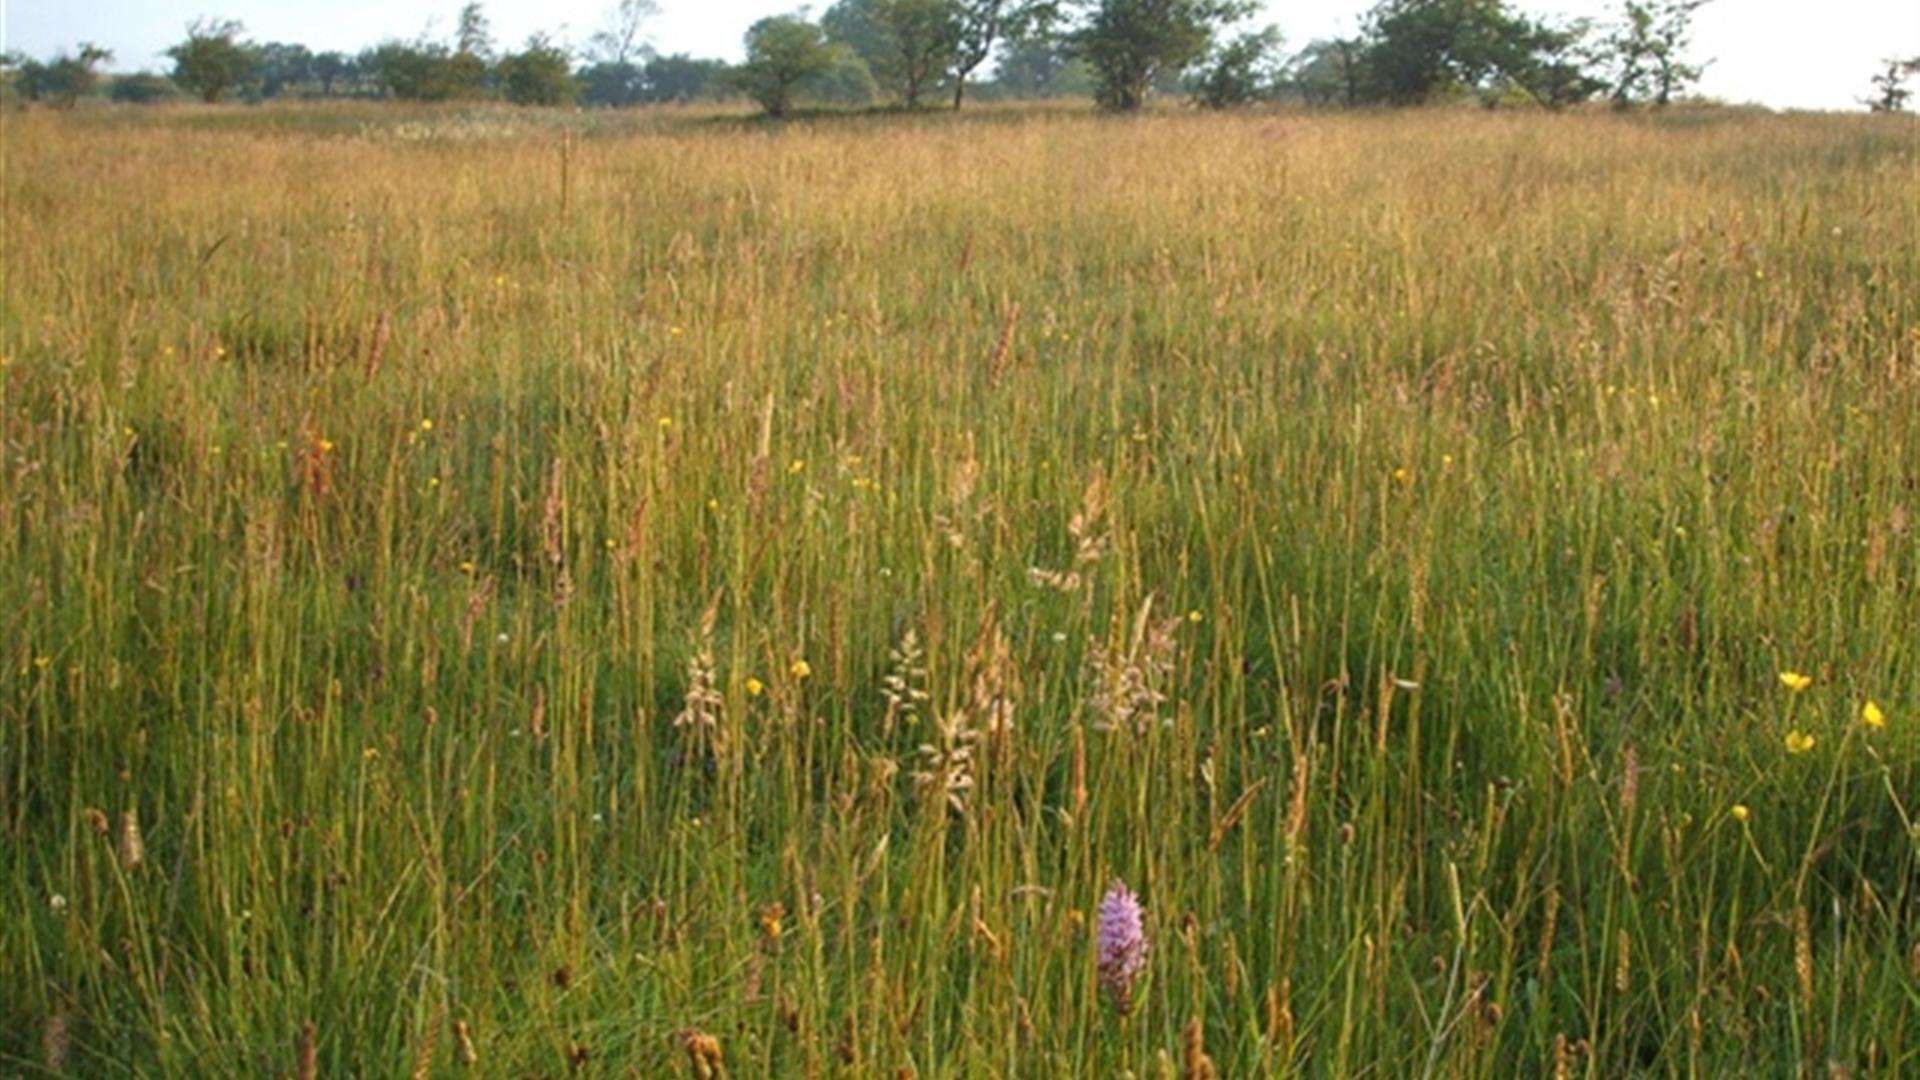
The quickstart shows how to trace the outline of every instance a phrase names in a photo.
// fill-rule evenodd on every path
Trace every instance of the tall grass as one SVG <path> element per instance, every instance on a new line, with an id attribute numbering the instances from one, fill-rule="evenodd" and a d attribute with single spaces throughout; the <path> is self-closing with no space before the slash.
<path id="1" fill-rule="evenodd" d="M 1920 247 L 1913 124 L 1828 115 L 1674 124 L 1595 116 L 1145 117 L 997 112 L 986 122 L 760 125 L 672 119 L 566 132 L 497 115 L 181 111 L 161 120 L 27 114 L 6 118 L 0 453 L 0 1071 L 81 1075 L 1115 1076 L 1218 1075 L 1900 1075 L 1920 1071 Z M 1115 877 L 1139 893 L 1151 950 L 1124 1018 L 1100 992 L 1092 920 Z"/>

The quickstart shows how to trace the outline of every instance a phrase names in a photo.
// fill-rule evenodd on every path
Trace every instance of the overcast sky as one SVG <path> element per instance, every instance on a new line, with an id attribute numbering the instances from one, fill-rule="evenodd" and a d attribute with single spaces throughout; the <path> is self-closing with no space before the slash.
<path id="1" fill-rule="evenodd" d="M 1731 101 L 1763 103 L 1778 108 L 1852 108 L 1883 56 L 1920 54 L 1920 0 L 1716 0 L 1696 16 L 1695 56 L 1711 60 L 1701 91 Z M 114 71 L 167 67 L 161 51 L 180 38 L 188 21 L 201 14 L 240 19 L 255 40 L 277 40 L 351 52 L 387 37 L 412 37 L 427 29 L 444 37 L 462 0 L 0 0 L 0 47 L 43 56 L 81 41 L 94 41 L 115 51 Z M 788 0 L 662 0 L 646 36 L 658 50 L 738 59 L 743 31 L 761 16 L 793 9 Z M 500 43 L 517 43 L 534 30 L 546 30 L 579 45 L 600 25 L 612 0 L 492 0 L 485 5 Z M 1263 20 L 1276 23 L 1296 49 L 1314 38 L 1352 30 L 1373 0 L 1327 0 L 1311 3 L 1266 0 Z M 1518 6 L 1530 12 L 1567 15 L 1603 15 L 1615 5 L 1607 0 L 1523 0 Z"/>

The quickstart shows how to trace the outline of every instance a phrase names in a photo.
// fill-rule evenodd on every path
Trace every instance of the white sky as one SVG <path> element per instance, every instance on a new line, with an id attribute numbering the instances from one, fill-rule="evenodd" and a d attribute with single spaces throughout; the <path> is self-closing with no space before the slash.
<path id="1" fill-rule="evenodd" d="M 1920 55 L 1920 3 L 1915 0 L 1716 0 L 1696 15 L 1694 56 L 1712 60 L 1700 90 L 1736 102 L 1759 102 L 1778 108 L 1852 108 L 1868 88 L 1868 80 L 1886 55 Z M 277 40 L 351 52 L 388 37 L 410 37 L 429 27 L 446 36 L 461 0 L 0 0 L 0 47 L 41 57 L 87 39 L 114 50 L 113 70 L 166 69 L 162 50 L 182 37 L 185 25 L 201 13 L 240 19 L 255 40 Z M 660 0 L 662 11 L 650 24 L 646 36 L 659 50 L 738 59 L 743 31 L 761 16 L 793 9 L 792 0 Z M 579 45 L 600 25 L 612 0 L 491 0 L 485 5 L 499 43 L 516 44 L 534 30 L 550 30 Z M 1309 4 L 1267 0 L 1262 20 L 1277 23 L 1294 49 L 1321 35 L 1351 31 L 1373 0 L 1328 0 Z M 1603 15 L 1615 5 L 1608 0 L 1519 0 L 1517 7 L 1533 13 Z"/>

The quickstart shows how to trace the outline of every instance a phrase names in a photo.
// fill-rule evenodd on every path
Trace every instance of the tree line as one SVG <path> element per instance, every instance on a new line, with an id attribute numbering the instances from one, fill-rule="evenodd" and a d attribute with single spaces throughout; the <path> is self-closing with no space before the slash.
<path id="1" fill-rule="evenodd" d="M 1280 100 L 1319 106 L 1404 106 L 1455 100 L 1561 109 L 1601 100 L 1620 108 L 1665 106 L 1689 93 L 1704 70 L 1689 48 L 1693 16 L 1711 0 L 1622 0 L 1608 18 L 1559 20 L 1529 15 L 1507 0 L 1379 0 L 1351 35 L 1314 41 L 1290 53 L 1277 26 L 1249 26 L 1256 0 L 837 0 L 815 20 L 805 10 L 758 20 L 746 33 L 743 63 L 654 52 L 645 37 L 657 0 L 615 0 L 599 29 L 578 49 L 538 31 L 516 49 L 498 49 L 478 0 L 459 9 L 451 35 L 387 40 L 351 54 L 248 39 L 238 21 L 200 18 L 167 53 L 172 71 L 115 77 L 106 85 L 116 101 L 152 101 L 185 94 L 207 101 L 345 97 L 430 101 L 501 99 L 520 105 L 624 106 L 744 95 L 771 115 L 782 116 L 801 104 L 961 108 L 969 95 L 1022 98 L 1088 96 L 1112 111 L 1138 110 L 1153 96 L 1179 96 L 1213 109 Z M 1 58 L 8 94 L 61 106 L 96 92 L 108 51 L 84 45 L 43 62 L 14 55 Z M 1905 82 L 1920 70 L 1918 58 L 1887 60 L 1862 103 L 1877 111 L 1900 111 L 1911 97 Z"/>

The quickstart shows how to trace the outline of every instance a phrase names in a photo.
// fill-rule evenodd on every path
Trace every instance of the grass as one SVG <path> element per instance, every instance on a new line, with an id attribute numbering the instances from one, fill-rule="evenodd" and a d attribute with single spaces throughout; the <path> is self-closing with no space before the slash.
<path id="1" fill-rule="evenodd" d="M 1831 116 L 1648 119 L 1477 114 L 1102 118 L 1074 111 L 747 127 L 659 113 L 621 121 L 344 109 L 9 114 L 4 124 L 0 443 L 0 1072 L 30 1075 L 704 1075 L 716 1049 L 729 1076 L 1198 1076 L 1349 1076 L 1902 1075 L 1920 1071 L 1920 504 L 1920 208 L 1911 120 Z M 1140 893 L 1153 951 L 1124 1019 L 1099 992 L 1091 914 L 1116 876 Z"/>

